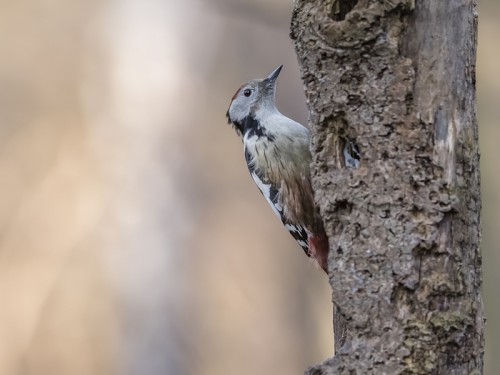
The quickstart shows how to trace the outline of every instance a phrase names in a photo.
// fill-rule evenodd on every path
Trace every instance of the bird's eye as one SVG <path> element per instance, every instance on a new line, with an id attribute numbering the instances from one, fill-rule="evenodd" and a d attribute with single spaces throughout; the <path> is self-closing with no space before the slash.
<path id="1" fill-rule="evenodd" d="M 246 97 L 249 97 L 251 95 L 252 91 L 251 89 L 246 89 L 243 91 L 243 95 Z"/>

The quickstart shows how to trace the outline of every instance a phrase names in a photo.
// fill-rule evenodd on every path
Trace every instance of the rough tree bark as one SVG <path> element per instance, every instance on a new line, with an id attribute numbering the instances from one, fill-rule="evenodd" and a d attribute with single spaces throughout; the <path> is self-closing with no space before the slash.
<path id="1" fill-rule="evenodd" d="M 310 114 L 313 160 L 312 172 L 314 189 L 330 242 L 329 275 L 333 293 L 333 300 L 340 315 L 336 325 L 345 325 L 347 335 L 339 350 L 333 358 L 308 370 L 308 374 L 481 374 L 483 367 L 483 306 L 481 297 L 480 210 L 478 130 L 476 121 L 475 70 L 477 23 L 474 0 L 297 0 L 292 18 L 291 33 L 301 67 Z M 360 151 L 359 168 L 346 168 L 344 146 L 355 144 Z"/>

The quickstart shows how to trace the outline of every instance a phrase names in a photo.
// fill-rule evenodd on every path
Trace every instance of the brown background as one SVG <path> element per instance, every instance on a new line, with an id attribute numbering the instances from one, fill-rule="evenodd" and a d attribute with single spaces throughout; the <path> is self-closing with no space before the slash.
<path id="1" fill-rule="evenodd" d="M 305 257 L 275 217 L 247 174 L 240 142 L 223 117 L 233 93 L 245 80 L 264 76 L 281 63 L 285 65 L 279 84 L 278 103 L 282 112 L 305 124 L 307 116 L 296 60 L 287 30 L 293 4 L 288 0 L 234 0 L 138 1 L 4 0 L 0 2 L 0 352 L 0 375 L 179 374 L 300 374 L 306 366 L 321 361 L 331 353 L 331 308 L 328 281 Z M 488 316 L 486 374 L 493 375 L 499 369 L 500 317 L 500 252 L 500 168 L 497 154 L 500 137 L 500 4 L 495 0 L 482 0 L 480 6 L 478 85 L 483 201 L 484 296 Z"/>

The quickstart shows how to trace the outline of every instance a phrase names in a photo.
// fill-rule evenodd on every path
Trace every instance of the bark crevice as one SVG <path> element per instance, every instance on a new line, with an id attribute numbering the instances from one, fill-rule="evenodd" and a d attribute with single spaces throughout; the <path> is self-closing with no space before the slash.
<path id="1" fill-rule="evenodd" d="M 355 7 L 358 2 L 358 0 L 334 0 L 332 7 L 331 14 L 331 18 L 336 21 L 340 21 L 344 20 L 347 14 Z"/>

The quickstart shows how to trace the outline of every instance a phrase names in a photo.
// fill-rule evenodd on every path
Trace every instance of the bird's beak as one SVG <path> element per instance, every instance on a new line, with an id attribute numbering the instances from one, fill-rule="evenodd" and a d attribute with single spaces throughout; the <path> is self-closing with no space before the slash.
<path id="1" fill-rule="evenodd" d="M 275 83 L 278 77 L 283 66 L 284 65 L 281 65 L 273 71 L 268 77 L 264 79 L 264 83 L 267 85 L 271 84 L 272 86 Z"/>

